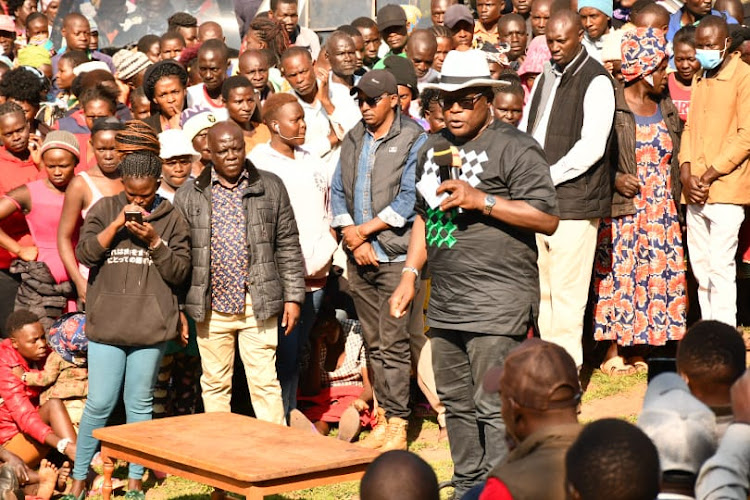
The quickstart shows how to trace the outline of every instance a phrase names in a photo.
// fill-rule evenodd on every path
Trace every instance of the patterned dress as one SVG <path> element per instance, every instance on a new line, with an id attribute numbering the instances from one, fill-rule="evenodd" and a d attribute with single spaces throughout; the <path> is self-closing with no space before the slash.
<path id="1" fill-rule="evenodd" d="M 668 341 L 681 339 L 686 329 L 686 283 L 681 230 L 676 205 L 671 193 L 671 178 L 670 173 L 673 144 L 660 112 L 650 117 L 636 116 L 636 163 L 640 190 L 633 199 L 636 213 L 602 221 L 594 273 L 595 310 L 594 315 L 594 337 L 596 341 L 615 340 L 622 346 L 641 345 L 663 345 Z"/>

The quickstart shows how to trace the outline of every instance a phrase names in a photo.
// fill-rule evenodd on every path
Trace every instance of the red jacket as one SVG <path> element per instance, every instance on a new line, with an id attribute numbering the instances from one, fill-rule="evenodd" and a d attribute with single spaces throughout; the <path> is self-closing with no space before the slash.
<path id="1" fill-rule="evenodd" d="M 45 438 L 52 432 L 51 428 L 43 422 L 38 412 L 40 388 L 27 387 L 21 380 L 12 373 L 12 368 L 21 365 L 27 372 L 30 368 L 28 363 L 11 344 L 11 339 L 5 339 L 0 344 L 0 443 L 4 444 L 20 432 L 27 434 L 40 443 L 44 443 Z M 40 364 L 44 364 L 43 359 Z"/>

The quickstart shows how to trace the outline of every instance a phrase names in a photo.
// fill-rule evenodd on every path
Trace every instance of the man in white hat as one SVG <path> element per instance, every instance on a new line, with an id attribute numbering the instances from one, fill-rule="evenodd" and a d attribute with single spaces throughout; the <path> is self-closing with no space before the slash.
<path id="1" fill-rule="evenodd" d="M 491 79 L 489 66 L 482 51 L 449 52 L 443 65 L 439 83 L 425 85 L 441 92 L 439 100 L 447 128 L 430 137 L 421 151 L 417 169 L 418 191 L 417 211 L 401 282 L 389 300 L 391 313 L 396 318 L 404 315 L 414 295 L 417 275 L 429 259 L 432 285 L 427 317 L 433 351 L 433 363 L 438 393 L 446 408 L 446 420 L 454 468 L 453 482 L 457 499 L 484 479 L 488 472 L 507 454 L 500 396 L 482 391 L 481 382 L 488 367 L 502 363 L 506 355 L 534 329 L 539 303 L 539 283 L 536 256 L 535 233 L 552 234 L 558 225 L 556 196 L 544 155 L 536 142 L 516 129 L 493 119 L 491 107 L 493 88 L 509 83 Z M 449 180 L 437 173 L 445 163 L 457 167 Z"/>

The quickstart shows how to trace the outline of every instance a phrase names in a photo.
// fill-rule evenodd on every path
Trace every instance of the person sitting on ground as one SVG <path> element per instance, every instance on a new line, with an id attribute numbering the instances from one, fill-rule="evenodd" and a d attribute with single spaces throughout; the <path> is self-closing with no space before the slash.
<path id="1" fill-rule="evenodd" d="M 502 74 L 501 78 L 510 84 L 503 87 L 498 87 L 494 89 L 494 96 L 492 102 L 492 106 L 494 117 L 498 120 L 507 123 L 512 126 L 517 127 L 523 116 L 523 112 L 525 92 L 519 77 L 512 73 Z"/>
<path id="2" fill-rule="evenodd" d="M 291 426 L 310 428 L 311 423 L 317 432 L 327 436 L 333 424 L 338 424 L 338 439 L 350 442 L 354 440 L 363 428 L 369 428 L 373 422 L 373 392 L 370 384 L 364 345 L 359 321 L 347 319 L 339 322 L 331 309 L 322 310 L 311 335 L 311 350 L 301 382 L 299 401 L 299 410 L 293 410 L 290 415 Z"/>
<path id="3" fill-rule="evenodd" d="M 67 412 L 61 400 L 51 399 L 39 406 L 40 389 L 29 386 L 13 373 L 13 369 L 20 366 L 26 371 L 43 366 L 48 350 L 43 328 L 37 316 L 25 309 L 19 309 L 8 317 L 6 329 L 10 336 L 0 343 L 0 395 L 5 403 L 0 408 L 0 441 L 4 449 L 18 455 L 29 467 L 35 467 L 53 447 L 70 459 L 75 461 L 76 434 Z"/>
<path id="4" fill-rule="evenodd" d="M 242 130 L 247 155 L 257 145 L 267 143 L 271 138 L 270 130 L 261 120 L 261 114 L 256 95 L 251 83 L 246 77 L 237 75 L 225 80 L 220 91 L 230 120 L 236 123 Z"/>
<path id="5" fill-rule="evenodd" d="M 370 464 L 361 480 L 359 493 L 361 500 L 391 500 L 397 498 L 405 500 L 436 500 L 440 498 L 437 478 L 430 465 L 417 455 L 406 451 L 394 450 L 382 454 Z"/>
<path id="6" fill-rule="evenodd" d="M 21 365 L 13 369 L 14 373 L 30 387 L 37 387 L 44 391 L 40 395 L 40 405 L 53 398 L 61 400 L 65 406 L 75 428 L 78 428 L 88 392 L 88 377 L 87 360 L 88 340 L 84 331 L 86 319 L 84 313 L 71 313 L 63 316 L 54 322 L 47 335 L 51 351 L 42 369 L 32 369 L 27 371 Z"/>
<path id="7" fill-rule="evenodd" d="M 717 321 L 710 320 L 699 322 L 690 328 L 678 345 L 676 361 L 678 373 L 685 379 L 692 394 L 711 409 L 717 417 L 717 430 L 719 437 L 723 436 L 732 420 L 730 389 L 746 370 L 746 352 L 743 338 L 733 327 Z"/>
<path id="8" fill-rule="evenodd" d="M 732 412 L 734 416 L 734 422 L 729 425 L 714 456 L 707 460 L 702 467 L 695 486 L 696 498 L 701 500 L 746 499 L 750 493 L 750 484 L 748 479 L 750 471 L 750 371 L 746 371 L 744 375 L 737 380 L 731 389 Z"/>
<path id="9" fill-rule="evenodd" d="M 571 500 L 641 500 L 658 498 L 660 486 L 660 468 L 658 451 L 646 434 L 635 426 L 619 419 L 606 418 L 596 421 L 586 426 L 568 450 L 565 457 L 566 475 L 566 489 Z"/>
<path id="10" fill-rule="evenodd" d="M 577 408 L 580 402 L 581 392 L 576 366 L 571 356 L 561 346 L 538 339 L 529 339 L 511 351 L 503 366 L 488 370 L 484 379 L 484 390 L 489 393 L 499 393 L 502 400 L 502 413 L 508 442 L 512 443 L 510 453 L 505 460 L 490 471 L 488 480 L 479 498 L 485 500 L 509 498 L 552 499 L 564 500 L 567 495 L 564 487 L 565 469 L 565 453 L 581 431 L 577 418 Z M 544 482 L 533 479 L 544 476 Z"/>
<path id="11" fill-rule="evenodd" d="M 649 382 L 642 409 L 637 425 L 652 440 L 658 451 L 662 474 L 660 499 L 691 499 L 695 497 L 694 488 L 697 475 L 703 463 L 713 455 L 717 448 L 716 421 L 713 412 L 691 394 L 684 380 L 677 373 L 667 372 L 659 375 Z"/>

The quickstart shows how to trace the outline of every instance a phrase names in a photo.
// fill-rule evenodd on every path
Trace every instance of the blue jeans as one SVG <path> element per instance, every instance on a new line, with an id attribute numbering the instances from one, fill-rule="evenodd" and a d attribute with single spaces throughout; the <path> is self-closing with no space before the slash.
<path id="1" fill-rule="evenodd" d="M 281 325 L 283 314 L 279 315 L 278 340 L 276 364 L 277 376 L 281 385 L 284 413 L 287 418 L 291 410 L 295 409 L 297 405 L 297 392 L 299 380 L 301 355 L 308 341 L 310 332 L 322 303 L 324 295 L 324 289 L 306 293 L 304 303 L 301 308 L 301 314 L 297 325 L 288 335 L 284 335 L 284 329 Z"/>
<path id="2" fill-rule="evenodd" d="M 89 341 L 88 351 L 89 389 L 86 405 L 81 419 L 77 442 L 76 457 L 72 475 L 73 479 L 84 480 L 87 476 L 88 470 L 99 443 L 91 434 L 94 430 L 105 426 L 110 415 L 116 404 L 124 381 L 123 395 L 127 423 L 152 420 L 153 392 L 162 356 L 166 348 L 166 342 L 144 347 L 127 347 L 110 345 Z M 130 463 L 128 478 L 133 479 L 141 479 L 144 473 L 143 466 Z"/>

